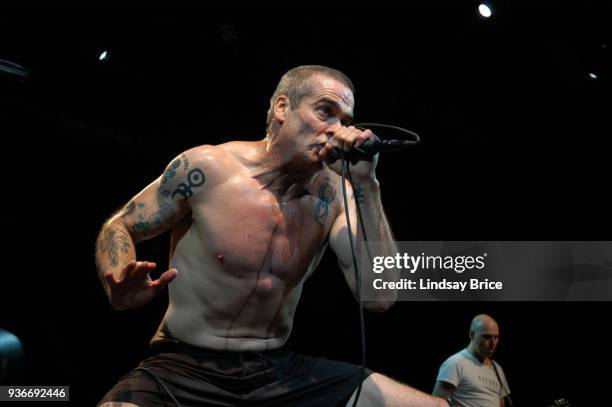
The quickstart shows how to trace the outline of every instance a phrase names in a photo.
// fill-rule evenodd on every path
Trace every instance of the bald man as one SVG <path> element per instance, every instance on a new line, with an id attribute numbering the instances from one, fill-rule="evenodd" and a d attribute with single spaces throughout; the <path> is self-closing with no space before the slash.
<path id="1" fill-rule="evenodd" d="M 472 321 L 469 332 L 470 342 L 468 347 L 453 355 L 446 360 L 440 368 L 432 395 L 447 399 L 451 406 L 472 407 L 506 407 L 504 399 L 511 393 L 502 368 L 498 363 L 494 362 L 491 358 L 499 342 L 499 328 L 497 322 L 487 314 L 476 315 Z M 508 406 L 513 405 L 508 397 Z"/>

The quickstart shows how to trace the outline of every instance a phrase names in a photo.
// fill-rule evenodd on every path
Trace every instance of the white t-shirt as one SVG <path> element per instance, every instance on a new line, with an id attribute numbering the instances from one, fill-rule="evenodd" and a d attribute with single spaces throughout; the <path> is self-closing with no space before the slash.
<path id="1" fill-rule="evenodd" d="M 456 390 L 451 397 L 452 404 L 464 407 L 499 407 L 501 398 L 507 396 L 510 392 L 506 378 L 500 365 L 494 362 L 503 384 L 501 386 L 492 365 L 485 365 L 478 360 L 470 351 L 465 349 L 449 357 L 441 366 L 436 380 L 449 383 L 455 386 Z"/>

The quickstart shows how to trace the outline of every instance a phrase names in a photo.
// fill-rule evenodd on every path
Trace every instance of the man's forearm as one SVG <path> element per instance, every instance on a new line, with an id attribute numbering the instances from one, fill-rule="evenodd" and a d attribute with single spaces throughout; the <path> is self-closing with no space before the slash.
<path id="1" fill-rule="evenodd" d="M 368 256 L 368 264 L 372 264 L 372 258 L 380 256 L 389 257 L 395 257 L 398 251 L 393 235 L 383 209 L 380 192 L 380 183 L 372 177 L 366 179 L 357 179 L 352 182 L 354 198 L 360 209 L 360 215 L 356 233 L 356 249 L 359 259 Z M 390 289 L 374 290 L 373 283 L 375 278 L 382 278 L 386 281 L 397 281 L 398 275 L 395 270 L 388 270 L 382 274 L 374 274 L 368 269 L 363 269 L 361 278 L 363 293 L 366 300 L 376 298 L 377 302 L 392 304 L 396 299 L 396 291 Z M 366 238 L 370 243 L 366 243 L 369 250 L 364 250 Z"/>
<path id="2" fill-rule="evenodd" d="M 132 260 L 136 259 L 135 247 L 134 242 L 129 232 L 123 223 L 115 218 L 105 223 L 101 229 L 96 242 L 96 263 L 98 274 L 106 292 L 109 296 L 108 285 L 104 277 L 104 275 L 110 271 L 116 273 L 128 263 Z"/>

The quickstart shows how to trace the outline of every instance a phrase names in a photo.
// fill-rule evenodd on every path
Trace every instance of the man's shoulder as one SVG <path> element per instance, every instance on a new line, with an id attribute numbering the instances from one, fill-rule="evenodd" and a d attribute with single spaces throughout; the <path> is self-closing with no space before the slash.
<path id="1" fill-rule="evenodd" d="M 246 142 L 234 141 L 214 145 L 212 144 L 207 144 L 196 146 L 182 152 L 180 155 L 183 159 L 187 159 L 194 165 L 208 167 L 211 169 L 224 163 L 228 160 L 235 156 L 235 152 L 241 148 L 240 145 Z"/>
<path id="2" fill-rule="evenodd" d="M 444 363 L 447 364 L 458 364 L 465 363 L 470 358 L 465 354 L 466 350 L 464 349 L 448 357 Z"/>
<path id="3" fill-rule="evenodd" d="M 187 185 L 198 184 L 205 184 L 207 189 L 222 182 L 226 178 L 227 170 L 231 165 L 232 159 L 230 155 L 224 150 L 223 145 L 214 145 L 206 144 L 193 147 L 182 152 L 168 165 L 163 178 L 166 180 L 171 180 L 178 184 L 182 183 Z"/>
<path id="4" fill-rule="evenodd" d="M 187 150 L 183 151 L 180 155 L 195 161 L 196 160 L 204 160 L 212 156 L 217 156 L 223 153 L 224 151 L 221 144 L 216 145 L 208 144 L 203 145 L 195 146 Z"/>
<path id="5" fill-rule="evenodd" d="M 230 154 L 236 156 L 243 156 L 248 155 L 254 151 L 259 146 L 260 142 L 256 141 L 236 140 L 223 143 L 214 146 L 227 154 Z"/>
<path id="6" fill-rule="evenodd" d="M 230 141 L 225 143 L 215 144 L 206 144 L 193 147 L 181 153 L 179 157 L 186 162 L 186 166 L 191 166 L 191 168 L 198 168 L 206 173 L 215 174 L 219 177 L 223 178 L 227 175 L 228 171 L 233 172 L 241 166 L 248 162 L 258 147 L 258 143 L 253 141 Z"/>
<path id="7" fill-rule="evenodd" d="M 441 364 L 437 378 L 437 380 L 452 384 L 453 386 L 457 387 L 461 376 L 463 371 L 463 363 L 464 361 L 461 355 L 461 352 L 458 352 L 448 357 L 442 364 Z"/>

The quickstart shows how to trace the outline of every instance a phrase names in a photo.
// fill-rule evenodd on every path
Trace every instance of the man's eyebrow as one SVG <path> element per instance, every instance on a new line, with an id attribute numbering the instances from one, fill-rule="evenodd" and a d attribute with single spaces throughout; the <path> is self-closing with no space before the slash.
<path id="1" fill-rule="evenodd" d="M 316 103 L 326 103 L 331 105 L 335 107 L 338 111 L 342 111 L 341 107 L 337 101 L 325 97 L 316 101 Z M 346 119 L 350 122 L 352 122 L 354 118 L 353 114 L 347 113 L 346 115 Z"/>

